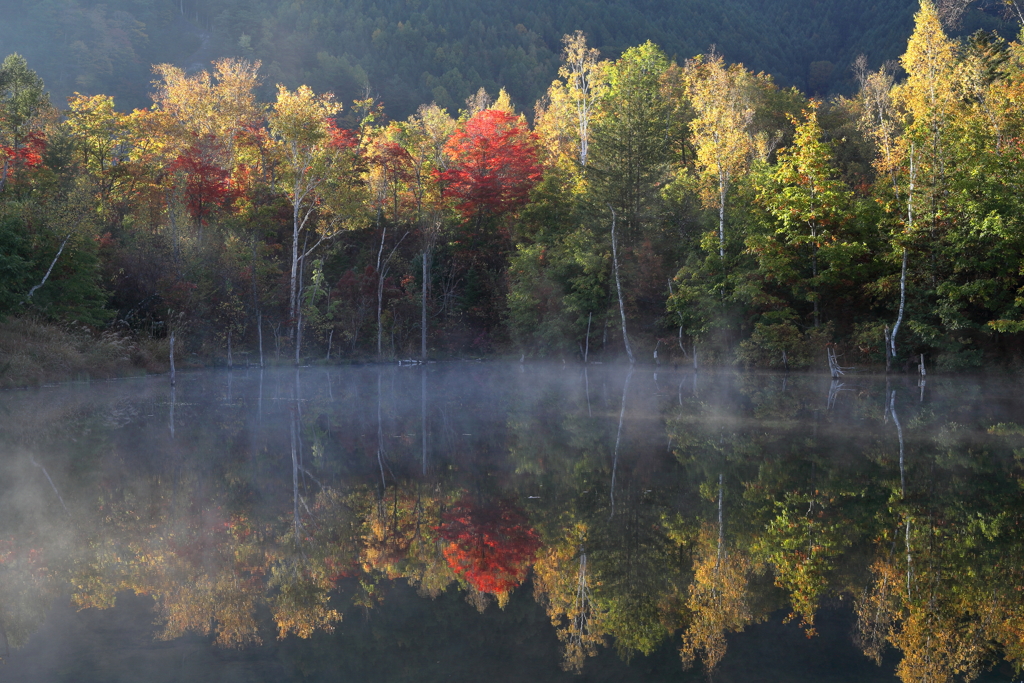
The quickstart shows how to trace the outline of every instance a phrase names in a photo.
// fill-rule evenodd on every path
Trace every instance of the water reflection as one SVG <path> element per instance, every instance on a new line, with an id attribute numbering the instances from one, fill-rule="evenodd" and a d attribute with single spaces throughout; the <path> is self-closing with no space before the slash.
<path id="1" fill-rule="evenodd" d="M 411 585 L 425 601 L 459 593 L 480 612 L 505 608 L 526 583 L 554 627 L 565 671 L 587 672 L 589 659 L 612 647 L 624 659 L 672 647 L 685 665 L 709 672 L 728 666 L 731 635 L 782 613 L 813 639 L 823 610 L 851 604 L 855 645 L 872 661 L 897 660 L 896 675 L 905 682 L 970 677 L 1002 661 L 1018 668 L 1024 661 L 1024 536 L 1020 462 L 1024 449 L 1024 404 L 1010 383 L 933 379 L 926 397 L 918 385 L 846 377 L 841 385 L 816 377 L 702 375 L 661 373 L 661 378 L 620 369 L 473 365 L 179 375 L 175 388 L 158 379 L 5 394 L 0 467 L 0 650 L 9 659 L 41 628 L 56 597 L 66 594 L 77 609 L 109 610 L 131 592 L 153 601 L 159 641 L 201 634 L 225 648 L 248 648 L 330 632 L 353 618 L 370 618 Z"/>

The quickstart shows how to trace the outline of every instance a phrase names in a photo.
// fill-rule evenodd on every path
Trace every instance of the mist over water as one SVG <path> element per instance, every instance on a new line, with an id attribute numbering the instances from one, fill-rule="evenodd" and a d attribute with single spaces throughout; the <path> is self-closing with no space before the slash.
<path id="1" fill-rule="evenodd" d="M 579 680 L 707 680 L 709 668 L 716 680 L 944 680 L 954 672 L 979 672 L 982 680 L 1010 680 L 1024 626 L 1024 542 L 1020 455 L 1024 450 L 1024 404 L 1014 383 L 995 378 L 891 379 L 855 376 L 840 384 L 818 375 L 710 374 L 612 366 L 455 363 L 181 374 L 174 389 L 162 377 L 4 393 L 0 403 L 0 681 L 88 681 Z"/>

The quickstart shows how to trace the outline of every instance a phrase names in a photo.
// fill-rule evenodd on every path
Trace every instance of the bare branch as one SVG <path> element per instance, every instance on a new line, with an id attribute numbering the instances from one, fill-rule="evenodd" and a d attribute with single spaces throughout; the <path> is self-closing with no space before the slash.
<path id="1" fill-rule="evenodd" d="M 962 23 L 962 18 L 969 6 L 972 4 L 973 0 L 936 0 L 935 7 L 941 21 L 944 26 L 949 29 L 955 29 L 960 27 Z"/>

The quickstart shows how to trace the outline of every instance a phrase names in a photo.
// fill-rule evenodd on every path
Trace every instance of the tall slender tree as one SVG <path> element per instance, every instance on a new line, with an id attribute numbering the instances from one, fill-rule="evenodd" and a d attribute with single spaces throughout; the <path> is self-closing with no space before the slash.
<path id="1" fill-rule="evenodd" d="M 598 61 L 599 51 L 586 45 L 586 35 L 580 30 L 572 34 L 563 36 L 563 62 L 558 75 L 565 80 L 565 89 L 576 113 L 578 138 L 579 161 L 581 166 L 586 166 L 589 151 L 590 137 L 590 126 L 596 105 L 600 101 L 603 84 L 600 74 L 602 64 Z"/>
<path id="2" fill-rule="evenodd" d="M 935 246 L 938 239 L 949 163 L 947 136 L 960 99 L 955 89 L 957 58 L 955 46 L 944 31 L 937 11 L 931 0 L 921 0 L 920 10 L 915 14 L 915 28 L 900 62 L 907 73 L 907 79 L 893 88 L 893 99 L 900 108 L 904 118 L 902 135 L 896 140 L 896 155 L 899 160 L 905 203 L 903 227 L 894 240 L 900 255 L 901 270 L 899 307 L 889 340 L 889 351 L 894 359 L 897 354 L 896 338 L 905 316 L 908 287 L 909 249 L 922 239 L 923 230 L 927 230 L 927 240 L 920 248 L 928 259 L 927 289 L 934 290 L 939 266 Z"/>
<path id="3" fill-rule="evenodd" d="M 0 192 L 8 185 L 8 179 L 30 160 L 25 152 L 32 152 L 30 138 L 34 133 L 31 122 L 49 105 L 49 99 L 44 89 L 43 80 L 31 69 L 22 55 L 14 53 L 6 57 L 0 67 L 0 158 Z"/>
<path id="4" fill-rule="evenodd" d="M 332 118 L 341 112 L 341 105 L 335 101 L 332 94 L 317 95 L 307 86 L 301 86 L 294 92 L 279 84 L 276 102 L 269 119 L 270 129 L 283 148 L 285 163 L 281 180 L 282 189 L 292 204 L 292 230 L 290 252 L 289 297 L 289 318 L 294 322 L 297 317 L 299 302 L 299 271 L 302 260 L 310 253 L 307 235 L 314 226 L 316 213 L 324 203 L 324 195 L 333 174 L 340 149 L 346 142 L 338 133 Z M 314 248 L 333 231 L 328 230 L 318 234 L 314 231 Z"/>
<path id="5" fill-rule="evenodd" d="M 727 66 L 721 54 L 712 53 L 688 61 L 685 68 L 687 89 L 695 115 L 690 125 L 694 145 L 696 149 L 696 165 L 702 181 L 702 199 L 708 208 L 715 207 L 718 211 L 718 249 L 720 258 L 724 258 L 726 245 L 725 221 L 727 196 L 734 179 L 746 170 L 757 149 L 756 140 L 751 130 L 754 114 L 754 108 L 746 88 L 747 72 L 739 65 Z"/>

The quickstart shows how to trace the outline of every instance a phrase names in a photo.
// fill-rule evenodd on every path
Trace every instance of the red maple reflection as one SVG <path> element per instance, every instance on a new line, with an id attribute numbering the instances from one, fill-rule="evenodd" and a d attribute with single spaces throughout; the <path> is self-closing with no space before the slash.
<path id="1" fill-rule="evenodd" d="M 504 595 L 522 583 L 540 543 L 537 533 L 529 526 L 526 516 L 513 504 L 506 502 L 480 507 L 466 497 L 442 516 L 443 522 L 436 530 L 447 543 L 442 552 L 454 572 L 463 577 L 479 592 Z"/>

